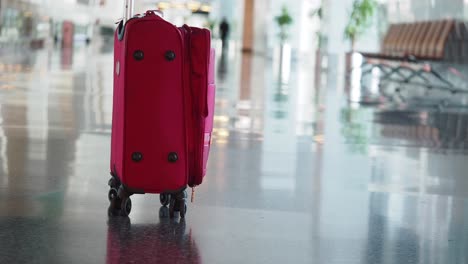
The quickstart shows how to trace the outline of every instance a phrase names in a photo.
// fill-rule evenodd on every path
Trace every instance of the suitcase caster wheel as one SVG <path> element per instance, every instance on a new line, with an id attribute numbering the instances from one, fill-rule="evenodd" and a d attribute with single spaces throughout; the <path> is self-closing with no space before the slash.
<path id="1" fill-rule="evenodd" d="M 118 189 L 119 185 L 118 181 L 113 177 L 109 179 L 108 184 L 108 185 L 112 188 Z"/>
<path id="2" fill-rule="evenodd" d="M 110 201 L 114 200 L 117 196 L 118 195 L 117 190 L 118 189 L 112 188 L 111 188 L 108 193 L 108 197 L 109 201 Z"/>
<path id="3" fill-rule="evenodd" d="M 108 210 L 108 215 L 111 216 L 117 216 L 120 214 L 121 206 L 121 200 L 117 195 L 112 199 L 110 200 L 110 204 Z M 110 195 L 112 189 L 109 192 Z"/>
<path id="4" fill-rule="evenodd" d="M 175 198 L 171 196 L 169 206 L 169 216 L 170 218 L 174 218 L 174 215 L 176 202 Z"/>
<path id="5" fill-rule="evenodd" d="M 183 192 L 177 193 L 173 195 L 171 195 L 169 206 L 169 212 L 170 218 L 174 218 L 175 214 L 175 212 L 179 212 L 181 218 L 184 218 L 187 210 L 186 199 L 187 195 L 185 191 Z"/>
<path id="6" fill-rule="evenodd" d="M 126 217 L 127 216 L 129 215 L 131 211 L 132 205 L 131 199 L 128 197 L 124 199 L 123 199 L 121 203 L 121 207 L 120 209 L 121 215 Z"/>
<path id="7" fill-rule="evenodd" d="M 160 199 L 161 205 L 165 206 L 169 205 L 170 201 L 170 197 L 171 198 L 169 194 L 160 194 Z"/>

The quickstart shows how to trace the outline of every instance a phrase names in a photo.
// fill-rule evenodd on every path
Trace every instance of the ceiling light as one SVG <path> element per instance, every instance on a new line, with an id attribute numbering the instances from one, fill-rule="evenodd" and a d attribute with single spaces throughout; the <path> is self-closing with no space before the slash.
<path id="1" fill-rule="evenodd" d="M 191 1 L 187 3 L 187 7 L 193 11 L 195 11 L 199 9 L 200 9 L 201 3 L 197 1 Z"/>
<path id="2" fill-rule="evenodd" d="M 210 11 L 211 13 L 212 7 L 209 5 L 205 5 L 207 4 L 203 5 L 202 5 L 200 9 L 201 11 L 209 13 Z"/>
<path id="3" fill-rule="evenodd" d="M 170 3 L 166 2 L 159 2 L 158 4 L 158 8 L 161 9 L 166 9 L 170 8 Z"/>
<path id="4" fill-rule="evenodd" d="M 185 5 L 182 3 L 173 3 L 172 6 L 177 9 L 185 9 Z"/>

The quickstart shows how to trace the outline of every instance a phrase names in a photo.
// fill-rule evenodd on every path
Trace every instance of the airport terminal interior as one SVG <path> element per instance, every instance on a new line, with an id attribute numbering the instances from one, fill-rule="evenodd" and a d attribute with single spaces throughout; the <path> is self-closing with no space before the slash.
<path id="1" fill-rule="evenodd" d="M 166 20 L 178 26 L 187 25 L 211 29 L 211 45 L 216 51 L 216 91 L 213 132 L 206 175 L 201 185 L 188 190 L 186 217 L 169 217 L 157 194 L 133 195 L 131 214 L 127 217 L 108 214 L 114 71 L 114 34 L 117 22 L 124 17 L 124 0 L 0 0 L 0 263 L 321 263 L 332 264 L 377 263 L 468 264 L 468 2 L 463 0 L 243 0 L 164 1 L 135 0 L 135 14 L 142 14 L 147 10 L 161 10 Z M 155 86 L 162 76 L 154 75 Z"/>

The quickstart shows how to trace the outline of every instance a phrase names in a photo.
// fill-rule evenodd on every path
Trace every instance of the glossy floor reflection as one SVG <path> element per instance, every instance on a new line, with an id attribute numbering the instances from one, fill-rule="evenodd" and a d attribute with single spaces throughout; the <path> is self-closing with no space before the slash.
<path id="1" fill-rule="evenodd" d="M 20 50 L 0 59 L 0 263 L 335 263 L 468 263 L 468 151 L 468 115 L 463 112 L 439 112 L 432 110 L 404 110 L 364 107 L 348 103 L 344 77 L 334 59 L 329 59 L 329 71 L 322 71 L 314 66 L 315 59 L 297 61 L 285 56 L 281 67 L 277 52 L 270 58 L 238 53 L 234 45 L 222 55 L 218 54 L 218 86 L 213 144 L 206 182 L 196 190 L 195 202 L 190 204 L 186 221 L 161 218 L 158 197 L 154 195 L 134 195 L 132 212 L 129 219 L 107 218 L 107 190 L 112 98 L 112 54 L 93 47 L 79 47 L 73 52 L 48 49 L 32 53 Z"/>

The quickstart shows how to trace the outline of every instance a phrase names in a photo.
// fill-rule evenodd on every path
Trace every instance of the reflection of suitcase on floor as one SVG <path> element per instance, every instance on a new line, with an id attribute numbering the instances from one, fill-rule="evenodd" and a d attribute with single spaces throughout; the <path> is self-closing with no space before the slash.
<path id="1" fill-rule="evenodd" d="M 111 175 L 109 197 L 111 202 L 110 211 L 126 215 L 130 214 L 131 204 L 130 195 L 137 193 L 160 193 L 161 203 L 170 207 L 172 217 L 177 210 L 183 218 L 186 210 L 186 186 L 192 187 L 201 184 L 205 172 L 211 134 L 214 105 L 214 93 L 213 52 L 210 48 L 210 32 L 205 29 L 194 28 L 186 26 L 178 28 L 157 15 L 157 11 L 147 11 L 146 14 L 133 17 L 127 21 L 125 17 L 116 30 L 114 49 L 114 90 L 111 159 Z M 133 6 L 133 0 L 126 0 L 131 3 L 125 7 Z"/>
<path id="2" fill-rule="evenodd" d="M 191 230 L 187 228 L 184 219 L 177 221 L 173 219 L 161 219 L 159 223 L 151 224 L 132 224 L 130 218 L 110 218 L 108 222 L 106 264 L 133 263 L 190 263 L 195 264 L 202 263 L 201 255 L 195 240 L 191 234 Z"/>

